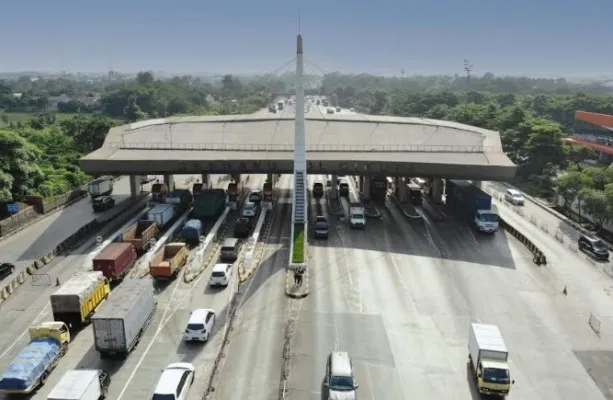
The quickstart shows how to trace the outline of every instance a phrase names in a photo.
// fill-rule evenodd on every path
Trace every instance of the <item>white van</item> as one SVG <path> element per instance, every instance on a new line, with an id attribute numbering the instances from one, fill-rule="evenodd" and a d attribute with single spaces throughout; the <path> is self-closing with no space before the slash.
<path id="1" fill-rule="evenodd" d="M 197 341 L 203 342 L 207 341 L 213 329 L 215 321 L 215 312 L 211 309 L 194 309 L 190 315 L 186 329 L 184 334 L 184 338 L 186 342 Z"/>

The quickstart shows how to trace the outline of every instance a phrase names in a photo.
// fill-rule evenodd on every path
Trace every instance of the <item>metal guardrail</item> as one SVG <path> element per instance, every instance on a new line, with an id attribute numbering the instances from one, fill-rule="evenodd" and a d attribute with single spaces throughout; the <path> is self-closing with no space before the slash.
<path id="1" fill-rule="evenodd" d="M 502 148 L 495 146 L 481 146 L 475 145 L 471 146 L 457 145 L 358 145 L 332 144 L 316 144 L 306 146 L 306 152 L 405 152 L 428 153 L 503 153 Z M 271 144 L 221 143 L 179 143 L 157 142 L 107 142 L 103 147 L 108 148 L 143 150 L 180 150 L 203 151 L 247 151 L 289 152 L 294 150 L 294 144 Z"/>

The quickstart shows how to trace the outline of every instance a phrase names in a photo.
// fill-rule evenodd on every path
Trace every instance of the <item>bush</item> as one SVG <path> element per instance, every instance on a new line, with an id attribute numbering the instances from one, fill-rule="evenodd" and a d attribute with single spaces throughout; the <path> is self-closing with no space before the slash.
<path id="1" fill-rule="evenodd" d="M 300 223 L 295 223 L 294 228 L 293 242 L 292 263 L 304 263 L 304 245 L 305 241 L 304 234 L 304 224 Z"/>

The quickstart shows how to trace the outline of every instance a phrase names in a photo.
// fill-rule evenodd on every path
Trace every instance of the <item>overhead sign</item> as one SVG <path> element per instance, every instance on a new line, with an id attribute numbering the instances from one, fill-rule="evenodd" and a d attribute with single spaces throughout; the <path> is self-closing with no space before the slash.
<path id="1" fill-rule="evenodd" d="M 15 214 L 19 212 L 20 210 L 20 205 L 15 203 L 10 203 L 8 204 L 7 205 L 7 209 L 10 214 Z"/>

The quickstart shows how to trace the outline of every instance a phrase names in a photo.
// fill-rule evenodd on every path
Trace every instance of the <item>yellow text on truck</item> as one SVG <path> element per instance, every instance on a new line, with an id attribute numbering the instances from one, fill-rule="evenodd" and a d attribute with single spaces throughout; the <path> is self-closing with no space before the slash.
<path id="1" fill-rule="evenodd" d="M 508 352 L 501 333 L 498 326 L 494 325 L 475 323 L 471 323 L 469 341 L 468 345 L 469 349 L 469 357 L 475 377 L 476 386 L 480 394 L 504 397 L 509 393 L 511 386 L 514 382 L 511 378 L 510 370 L 508 364 Z"/>
<path id="2" fill-rule="evenodd" d="M 111 291 L 109 282 L 100 271 L 95 271 L 91 272 L 81 272 L 76 274 L 69 280 L 64 283 L 50 298 L 52 312 L 55 321 L 62 321 L 72 329 L 76 329 L 90 322 L 90 319 L 96 310 L 106 299 Z"/>

